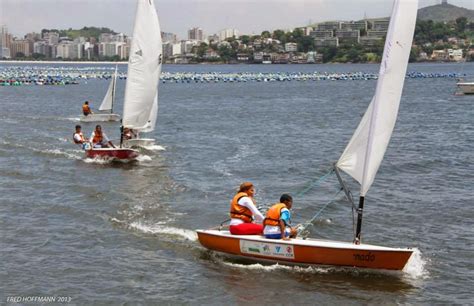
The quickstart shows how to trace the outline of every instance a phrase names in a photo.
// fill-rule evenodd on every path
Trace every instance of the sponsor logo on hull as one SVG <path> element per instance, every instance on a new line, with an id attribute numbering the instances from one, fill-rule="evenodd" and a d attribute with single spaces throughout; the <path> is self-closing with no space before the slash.
<path id="1" fill-rule="evenodd" d="M 269 257 L 290 259 L 294 259 L 294 250 L 293 246 L 289 245 L 285 245 L 273 243 L 260 242 L 252 241 L 240 240 L 240 251 L 244 254 L 248 254 L 264 256 Z"/>

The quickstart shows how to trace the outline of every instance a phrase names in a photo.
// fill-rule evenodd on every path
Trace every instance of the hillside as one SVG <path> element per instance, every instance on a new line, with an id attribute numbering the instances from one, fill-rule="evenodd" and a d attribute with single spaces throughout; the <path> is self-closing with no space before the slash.
<path id="1" fill-rule="evenodd" d="M 470 22 L 474 22 L 474 10 L 471 10 L 449 4 L 439 4 L 441 5 L 436 5 L 422 8 L 418 10 L 418 20 L 431 20 L 440 22 L 443 21 L 453 21 L 460 17 L 466 17 Z"/>
<path id="2" fill-rule="evenodd" d="M 115 34 L 117 33 L 108 28 L 102 27 L 103 28 L 95 27 L 84 27 L 81 29 L 74 29 L 70 28 L 66 30 L 48 29 L 44 29 L 40 32 L 58 32 L 61 38 L 66 36 L 72 39 L 74 39 L 81 36 L 87 38 L 92 37 L 96 37 L 94 38 L 98 39 L 99 35 L 103 33 L 111 33 Z"/>

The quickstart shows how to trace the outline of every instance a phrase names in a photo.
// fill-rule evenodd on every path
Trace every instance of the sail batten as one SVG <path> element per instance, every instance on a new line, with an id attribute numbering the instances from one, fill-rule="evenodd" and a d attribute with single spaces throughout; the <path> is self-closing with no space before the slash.
<path id="1" fill-rule="evenodd" d="M 388 30 L 375 94 L 367 110 L 347 146 L 336 164 L 338 168 L 350 175 L 361 184 L 360 194 L 364 197 L 372 184 L 389 142 L 395 125 L 412 43 L 418 5 L 418 0 L 395 0 Z"/>
<path id="2" fill-rule="evenodd" d="M 156 120 L 156 115 L 151 112 L 157 112 L 157 100 L 159 76 L 161 72 L 162 48 L 161 31 L 155 6 L 153 0 L 137 0 L 137 8 L 131 47 L 128 65 L 127 80 L 125 90 L 123 117 L 123 126 L 141 131 L 153 131 Z M 153 121 L 153 126 L 149 123 Z"/>

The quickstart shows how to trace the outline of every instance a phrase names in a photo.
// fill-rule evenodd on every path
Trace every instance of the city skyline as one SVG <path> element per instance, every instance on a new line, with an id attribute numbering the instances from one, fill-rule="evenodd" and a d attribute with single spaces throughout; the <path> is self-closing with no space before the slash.
<path id="1" fill-rule="evenodd" d="M 360 0 L 356 2 L 348 3 L 343 0 L 316 0 L 312 1 L 302 0 L 251 1 L 245 0 L 220 1 L 218 6 L 216 1 L 202 0 L 155 0 L 163 31 L 175 33 L 181 38 L 186 38 L 190 28 L 201 27 L 205 36 L 215 34 L 224 29 L 237 29 L 243 34 L 257 34 L 264 30 L 287 29 L 303 26 L 313 23 L 331 20 L 357 20 L 365 17 L 369 18 L 386 17 L 390 15 L 392 0 Z M 75 0 L 71 1 L 37 0 L 0 0 L 0 24 L 6 24 L 13 35 L 20 37 L 29 32 L 38 31 L 44 28 L 54 28 L 61 29 L 74 28 L 78 29 L 87 26 L 108 27 L 115 31 L 130 35 L 133 23 L 136 0 Z M 448 3 L 474 10 L 474 1 L 462 0 L 449 0 Z M 439 4 L 441 0 L 420 0 L 419 8 Z M 290 8 L 292 15 L 287 14 Z M 342 4 L 345 9 L 340 11 Z"/>

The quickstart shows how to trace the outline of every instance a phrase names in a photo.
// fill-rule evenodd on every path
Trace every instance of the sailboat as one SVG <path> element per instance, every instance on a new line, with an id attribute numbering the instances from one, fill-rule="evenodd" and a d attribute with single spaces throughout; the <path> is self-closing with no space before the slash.
<path id="1" fill-rule="evenodd" d="M 117 75 L 117 66 L 116 66 L 114 74 L 111 79 L 108 89 L 98 110 L 103 112 L 101 113 L 95 113 L 84 116 L 84 115 L 80 117 L 80 121 L 85 122 L 113 121 L 120 121 L 120 115 L 113 113 L 113 105 L 115 100 L 115 96 Z M 106 111 L 110 111 L 110 113 L 105 113 Z"/>
<path id="2" fill-rule="evenodd" d="M 153 0 L 139 0 L 130 54 L 125 92 L 122 126 L 122 130 L 121 145 L 125 147 L 145 147 L 154 144 L 155 140 L 150 138 L 142 138 L 139 134 L 152 132 L 155 128 L 158 111 L 158 86 L 162 63 L 162 44 L 161 31 L 158 16 L 154 5 Z M 136 135 L 130 139 L 125 139 L 123 132 L 124 129 L 130 129 Z"/>
<path id="3" fill-rule="evenodd" d="M 86 153 L 88 157 L 105 157 L 117 159 L 136 159 L 139 155 L 137 150 L 133 149 L 126 145 L 123 135 L 124 128 L 132 129 L 137 132 L 148 132 L 153 131 L 156 122 L 158 107 L 158 85 L 162 59 L 162 47 L 161 32 L 158 18 L 155 6 L 153 0 L 137 0 L 137 7 L 134 26 L 132 42 L 128 64 L 128 70 L 125 91 L 123 117 L 122 122 L 120 148 L 95 148 L 89 149 Z"/>
<path id="4" fill-rule="evenodd" d="M 470 81 L 464 81 L 460 80 L 462 81 L 457 82 L 457 86 L 460 90 L 462 94 L 474 94 L 474 81 L 468 82 Z"/>
<path id="5" fill-rule="evenodd" d="M 257 261 L 269 261 L 289 264 L 312 265 L 328 265 L 395 270 L 401 270 L 405 267 L 413 252 L 411 248 L 395 248 L 362 243 L 361 231 L 362 227 L 362 219 L 365 197 L 372 184 L 389 142 L 396 120 L 413 38 L 417 11 L 417 0 L 395 0 L 389 26 L 375 94 L 367 110 L 354 134 L 339 159 L 334 165 L 334 170 L 348 200 L 353 201 L 349 191 L 339 172 L 343 171 L 360 183 L 360 197 L 357 212 L 357 226 L 353 242 L 347 242 L 305 238 L 295 238 L 287 241 L 283 240 L 268 239 L 258 235 L 231 235 L 228 230 L 221 229 L 197 230 L 198 237 L 201 244 L 208 249 L 240 257 L 250 258 Z"/>

